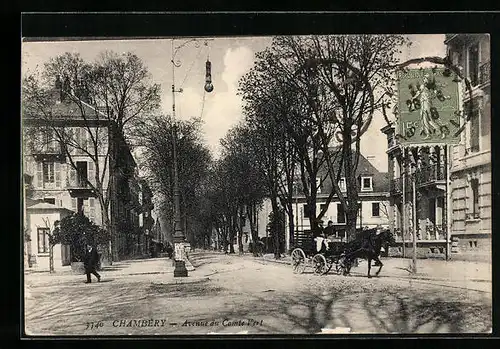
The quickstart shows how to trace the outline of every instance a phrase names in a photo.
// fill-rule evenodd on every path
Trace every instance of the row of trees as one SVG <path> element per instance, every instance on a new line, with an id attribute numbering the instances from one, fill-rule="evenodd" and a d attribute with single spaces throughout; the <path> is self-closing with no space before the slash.
<path id="1" fill-rule="evenodd" d="M 241 80 L 239 92 L 244 102 L 244 120 L 230 131 L 222 143 L 224 149 L 219 165 L 219 178 L 223 178 L 228 192 L 220 204 L 221 222 L 234 221 L 240 211 L 246 208 L 251 210 L 257 207 L 266 196 L 270 199 L 273 213 L 277 216 L 283 211 L 288 217 L 290 235 L 294 230 L 292 199 L 294 193 L 304 194 L 310 210 L 309 216 L 311 227 L 315 227 L 324 215 L 334 195 L 338 197 L 346 212 L 348 236 L 352 236 L 355 231 L 358 208 L 358 187 L 356 176 L 361 137 L 369 126 L 374 115 L 385 115 L 385 110 L 393 104 L 395 81 L 394 67 L 397 63 L 401 46 L 409 44 L 408 39 L 398 35 L 337 35 L 339 36 L 276 37 L 268 48 L 257 54 L 254 66 Z M 316 211 L 317 193 L 318 186 L 328 178 L 334 187 L 320 213 Z M 275 258 L 279 258 L 280 234 L 275 233 L 276 227 L 271 227 L 275 251 Z M 341 176 L 346 178 L 346 193 L 342 193 L 338 184 Z M 250 220 L 253 238 L 256 242 L 256 232 Z M 222 215 L 224 207 L 229 211 Z"/>
<path id="2" fill-rule="evenodd" d="M 244 103 L 244 119 L 227 133 L 222 142 L 222 154 L 215 161 L 201 139 L 201 120 L 179 121 L 174 124 L 171 118 L 158 113 L 160 89 L 158 85 L 151 82 L 149 73 L 137 56 L 130 54 L 118 55 L 107 52 L 94 62 L 86 62 L 76 54 L 67 54 L 54 58 L 46 65 L 41 77 L 30 75 L 23 80 L 23 111 L 31 116 L 43 119 L 50 128 L 72 166 L 76 169 L 72 149 L 79 149 L 95 162 L 95 179 L 88 183 L 97 193 L 105 227 L 109 233 L 110 182 L 104 181 L 107 161 L 101 162 L 99 130 L 90 120 L 108 120 L 136 147 L 142 148 L 144 166 L 158 201 L 160 210 L 168 221 L 173 221 L 172 136 L 177 136 L 182 225 L 192 245 L 207 246 L 213 229 L 218 232 L 220 241 L 234 253 L 233 240 L 238 239 L 238 250 L 242 251 L 243 223 L 249 222 L 253 241 L 257 241 L 257 213 L 265 198 L 270 198 L 274 223 L 270 226 L 277 259 L 282 238 L 282 215 L 288 216 L 290 235 L 295 230 L 291 198 L 296 193 L 303 194 L 310 209 L 309 217 L 312 228 L 323 217 L 332 199 L 337 196 L 346 213 L 348 237 L 354 234 L 358 210 L 358 187 L 356 176 L 361 137 L 375 117 L 386 117 L 386 110 L 394 104 L 396 77 L 395 73 L 402 47 L 411 43 L 404 37 L 399 35 L 332 35 L 328 36 L 276 36 L 269 47 L 258 53 L 253 68 L 240 79 L 239 93 Z M 75 137 L 59 123 L 51 89 L 56 76 L 60 87 L 78 105 L 90 143 L 85 146 L 75 141 Z M 320 212 L 316 211 L 317 189 L 325 179 L 331 181 L 333 188 Z M 341 176 L 346 178 L 346 193 L 342 192 L 338 184 Z M 88 116 L 88 105 L 94 113 Z"/>

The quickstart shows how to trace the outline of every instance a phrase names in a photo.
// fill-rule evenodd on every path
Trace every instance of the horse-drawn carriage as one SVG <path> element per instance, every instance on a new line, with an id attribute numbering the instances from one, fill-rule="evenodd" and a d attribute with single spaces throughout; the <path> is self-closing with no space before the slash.
<path id="1" fill-rule="evenodd" d="M 379 268 L 375 275 L 380 274 L 383 264 L 379 258 L 382 246 L 387 250 L 388 246 L 393 245 L 394 241 L 392 233 L 387 229 L 375 229 L 358 230 L 353 240 L 347 243 L 342 241 L 315 240 L 312 236 L 304 241 L 293 249 L 291 254 L 292 260 L 292 265 L 294 273 L 303 273 L 307 266 L 312 267 L 315 275 L 322 275 L 326 274 L 335 266 L 335 273 L 345 275 L 349 274 L 351 268 L 358 258 L 366 259 L 368 263 L 368 277 L 370 277 L 371 261 L 374 260 Z M 316 244 L 321 241 L 321 248 Z"/>
<path id="2" fill-rule="evenodd" d="M 341 275 L 344 271 L 342 259 L 346 244 L 340 241 L 333 241 L 323 240 L 321 247 L 318 252 L 317 243 L 312 237 L 309 241 L 304 241 L 300 247 L 294 248 L 291 254 L 292 260 L 292 265 L 294 273 L 303 273 L 307 266 L 312 267 L 315 275 L 322 275 L 327 274 L 335 265 L 335 272 Z"/>

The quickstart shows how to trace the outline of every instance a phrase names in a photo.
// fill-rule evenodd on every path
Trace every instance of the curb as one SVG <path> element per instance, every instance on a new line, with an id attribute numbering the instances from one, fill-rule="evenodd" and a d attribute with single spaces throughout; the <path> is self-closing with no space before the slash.
<path id="1" fill-rule="evenodd" d="M 163 281 L 165 282 L 157 281 L 152 281 L 151 284 L 156 285 L 166 285 L 183 284 L 187 284 L 200 283 L 211 280 L 208 276 L 191 277 L 189 276 L 187 277 L 177 278 L 173 280 Z"/>
<path id="2" fill-rule="evenodd" d="M 262 261 L 270 262 L 275 263 L 282 264 L 291 265 L 291 263 L 292 262 L 283 260 L 267 259 L 262 259 Z"/>

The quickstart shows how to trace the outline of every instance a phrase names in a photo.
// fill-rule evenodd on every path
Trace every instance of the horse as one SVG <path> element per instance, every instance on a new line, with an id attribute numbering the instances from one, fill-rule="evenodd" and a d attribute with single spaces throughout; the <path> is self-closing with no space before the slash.
<path id="1" fill-rule="evenodd" d="M 360 258 L 366 259 L 368 263 L 368 272 L 367 277 L 370 278 L 372 277 L 370 273 L 371 269 L 371 261 L 374 260 L 379 267 L 379 268 L 375 275 L 378 276 L 383 266 L 383 264 L 379 258 L 382 245 L 386 249 L 395 243 L 395 239 L 389 229 L 381 230 L 377 233 L 377 228 L 361 231 L 355 239 L 355 240 L 347 244 L 343 259 L 344 275 L 348 275 L 355 259 Z"/>

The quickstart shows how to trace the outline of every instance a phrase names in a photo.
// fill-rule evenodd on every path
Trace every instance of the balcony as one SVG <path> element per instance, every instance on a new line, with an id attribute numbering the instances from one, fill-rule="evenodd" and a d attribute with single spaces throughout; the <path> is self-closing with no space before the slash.
<path id="1" fill-rule="evenodd" d="M 446 166 L 443 164 L 434 164 L 422 168 L 417 170 L 416 174 L 416 185 L 419 187 L 433 186 L 437 186 L 437 189 L 445 190 L 446 180 Z"/>
<path id="2" fill-rule="evenodd" d="M 479 68 L 479 84 L 485 84 L 490 82 L 491 66 L 491 65 L 490 61 L 483 63 Z"/>
<path id="3" fill-rule="evenodd" d="M 95 191 L 89 184 L 86 180 L 82 179 L 78 179 L 73 181 L 69 181 L 67 185 L 67 189 L 71 197 L 80 198 L 95 197 L 97 196 Z"/>
<path id="4" fill-rule="evenodd" d="M 396 178 L 391 180 L 390 183 L 390 193 L 393 194 L 401 194 L 403 189 L 403 181 L 401 177 L 400 178 Z"/>
<path id="5" fill-rule="evenodd" d="M 37 149 L 32 152 L 32 155 L 36 162 L 58 162 L 62 163 L 65 162 L 65 155 L 61 149 L 61 147 L 57 145 L 53 145 L 55 146 L 43 147 L 43 149 Z"/>

